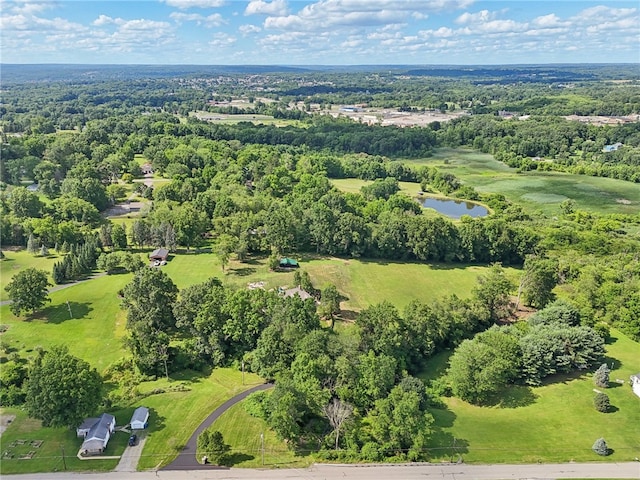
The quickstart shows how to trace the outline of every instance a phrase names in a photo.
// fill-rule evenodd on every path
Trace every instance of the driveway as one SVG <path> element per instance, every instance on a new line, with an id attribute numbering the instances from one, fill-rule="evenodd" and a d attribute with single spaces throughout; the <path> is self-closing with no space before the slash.
<path id="1" fill-rule="evenodd" d="M 127 446 L 124 451 L 117 466 L 114 471 L 117 472 L 133 472 L 137 471 L 137 466 L 147 439 L 145 432 L 141 434 L 138 434 L 139 439 L 136 445 L 132 446 Z"/>
<path id="2" fill-rule="evenodd" d="M 208 470 L 215 469 L 225 469 L 225 467 L 218 467 L 210 465 L 204 465 L 199 463 L 196 458 L 196 446 L 198 436 L 228 409 L 254 392 L 271 388 L 274 384 L 262 384 L 243 392 L 230 399 L 215 410 L 201 423 L 192 435 L 183 449 L 175 460 L 162 470 L 199 470 L 204 469 Z"/>

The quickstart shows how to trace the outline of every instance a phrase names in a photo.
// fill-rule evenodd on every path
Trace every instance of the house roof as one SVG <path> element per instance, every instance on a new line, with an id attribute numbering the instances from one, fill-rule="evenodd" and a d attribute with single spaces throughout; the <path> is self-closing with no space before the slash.
<path id="1" fill-rule="evenodd" d="M 99 418 L 95 417 L 97 418 L 89 418 L 85 419 L 81 425 L 77 427 L 77 430 L 87 430 L 91 429 L 91 427 L 98 422 Z"/>
<path id="2" fill-rule="evenodd" d="M 630 376 L 631 381 L 632 380 L 637 379 L 639 382 L 640 380 L 640 372 L 638 373 Z"/>
<path id="3" fill-rule="evenodd" d="M 156 259 L 166 259 L 169 254 L 168 250 L 164 248 L 159 248 L 155 250 L 150 254 L 149 258 Z"/>
<path id="4" fill-rule="evenodd" d="M 132 416 L 130 424 L 131 423 L 136 422 L 140 422 L 145 423 L 148 419 L 149 415 L 149 411 L 148 408 L 144 407 L 138 407 L 134 412 Z"/>
<path id="5" fill-rule="evenodd" d="M 85 450 L 89 452 L 93 452 L 102 450 L 105 446 L 103 441 L 96 439 L 89 439 L 91 440 L 86 440 L 82 445 L 81 450 Z"/>
<path id="6" fill-rule="evenodd" d="M 297 295 L 303 300 L 305 300 L 313 297 L 310 294 L 304 290 L 299 286 L 291 289 L 285 290 L 284 295 L 286 297 L 293 297 Z"/>
<path id="7" fill-rule="evenodd" d="M 103 441 L 107 440 L 110 434 L 110 429 L 112 424 L 115 424 L 115 416 L 105 413 L 103 413 L 97 420 L 97 421 L 91 428 L 87 434 L 87 441 L 94 439 L 102 440 Z"/>

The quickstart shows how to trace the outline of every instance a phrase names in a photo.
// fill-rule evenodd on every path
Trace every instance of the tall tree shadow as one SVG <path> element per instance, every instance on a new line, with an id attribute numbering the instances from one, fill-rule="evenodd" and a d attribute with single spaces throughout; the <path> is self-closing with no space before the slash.
<path id="1" fill-rule="evenodd" d="M 255 456 L 241 452 L 233 452 L 227 456 L 224 461 L 224 466 L 232 467 L 243 462 L 248 461 L 255 459 Z"/>
<path id="2" fill-rule="evenodd" d="M 28 320 L 43 320 L 53 324 L 59 324 L 72 319 L 81 319 L 86 318 L 93 308 L 91 308 L 89 303 L 82 303 L 72 301 L 74 302 L 67 302 L 56 305 L 50 306 L 35 314 L 29 317 Z"/>
<path id="3" fill-rule="evenodd" d="M 428 459 L 455 463 L 461 461 L 464 454 L 468 453 L 469 442 L 465 439 L 456 436 L 449 431 L 445 430 L 453 426 L 456 416 L 454 412 L 445 407 L 430 410 L 435 420 L 433 431 L 428 444 Z"/>

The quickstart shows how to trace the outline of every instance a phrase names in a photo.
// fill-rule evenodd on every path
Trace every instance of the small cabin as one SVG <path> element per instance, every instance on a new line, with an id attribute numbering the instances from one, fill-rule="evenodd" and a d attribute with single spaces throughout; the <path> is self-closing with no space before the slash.
<path id="1" fill-rule="evenodd" d="M 164 248 L 158 248 L 151 253 L 149 257 L 151 260 L 162 261 L 166 261 L 169 254 L 168 250 Z"/>

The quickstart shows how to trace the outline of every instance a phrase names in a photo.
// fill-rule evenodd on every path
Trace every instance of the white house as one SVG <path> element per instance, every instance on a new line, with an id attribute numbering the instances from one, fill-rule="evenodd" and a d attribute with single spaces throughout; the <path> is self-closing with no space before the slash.
<path id="1" fill-rule="evenodd" d="M 98 418 L 90 418 L 85 420 L 81 426 L 77 428 L 77 435 L 85 438 L 80 450 L 82 455 L 93 455 L 102 453 L 105 449 L 112 434 L 115 428 L 115 416 L 104 413 Z"/>
<path id="2" fill-rule="evenodd" d="M 130 424 L 132 430 L 140 430 L 145 429 L 148 425 L 149 412 L 148 408 L 144 407 L 138 407 L 134 412 L 131 419 Z"/>
<path id="3" fill-rule="evenodd" d="M 630 377 L 633 392 L 639 397 L 640 397 L 640 373 L 636 373 L 638 374 L 632 375 Z"/>

